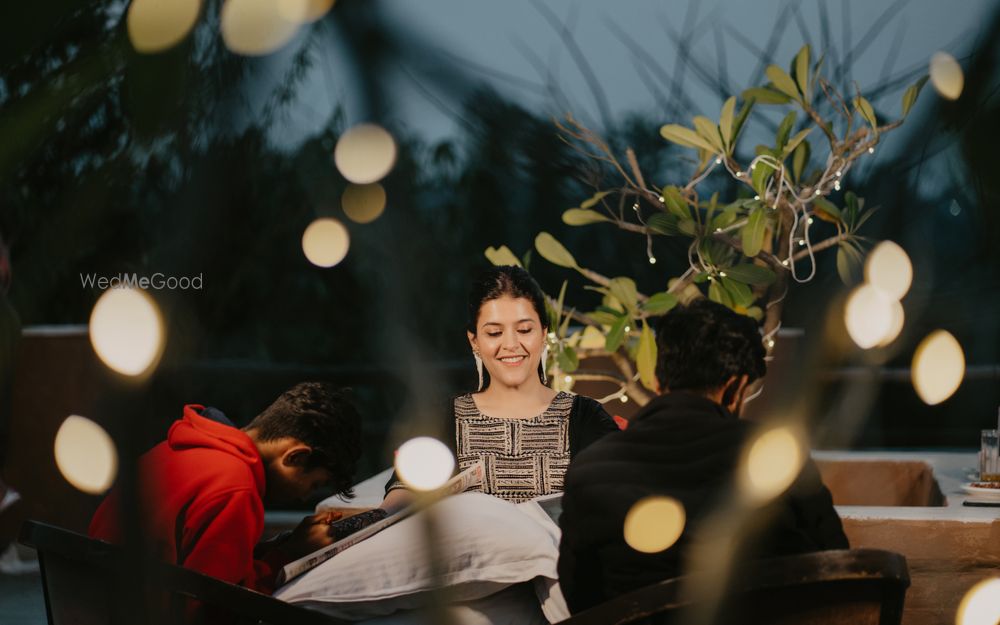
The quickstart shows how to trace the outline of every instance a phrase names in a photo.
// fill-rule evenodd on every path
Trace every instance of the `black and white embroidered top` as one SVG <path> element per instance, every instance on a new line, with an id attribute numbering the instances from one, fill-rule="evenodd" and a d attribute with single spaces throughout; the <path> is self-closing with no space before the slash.
<path id="1" fill-rule="evenodd" d="M 496 418 L 481 413 L 470 394 L 459 396 L 454 400 L 456 451 L 459 469 L 463 470 L 481 460 L 485 467 L 485 483 L 476 490 L 517 503 L 540 496 L 562 491 L 564 476 L 570 462 L 569 429 L 569 417 L 573 404 L 573 395 L 560 391 L 544 412 L 531 418 Z"/>
<path id="2" fill-rule="evenodd" d="M 455 397 L 452 405 L 450 429 L 455 432 L 455 440 L 446 442 L 452 445 L 461 471 L 482 458 L 486 471 L 485 484 L 476 490 L 517 503 L 548 494 L 562 492 L 564 476 L 570 461 L 578 452 L 607 433 L 618 429 L 613 420 L 598 402 L 590 398 L 566 392 L 559 392 L 544 412 L 531 418 L 513 419 L 493 417 L 481 414 L 470 393 Z M 386 491 L 406 486 L 393 474 L 386 486 Z"/>

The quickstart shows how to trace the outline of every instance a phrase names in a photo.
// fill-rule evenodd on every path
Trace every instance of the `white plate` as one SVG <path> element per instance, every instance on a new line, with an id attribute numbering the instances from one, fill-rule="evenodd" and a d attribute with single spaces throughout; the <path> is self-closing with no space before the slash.
<path id="1" fill-rule="evenodd" d="M 971 483 L 961 485 L 963 490 L 969 495 L 981 500 L 1000 501 L 1000 489 L 974 487 Z"/>

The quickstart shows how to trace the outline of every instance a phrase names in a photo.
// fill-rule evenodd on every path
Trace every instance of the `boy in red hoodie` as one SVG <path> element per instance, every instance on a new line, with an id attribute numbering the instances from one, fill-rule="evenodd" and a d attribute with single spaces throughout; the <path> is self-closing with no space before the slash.
<path id="1" fill-rule="evenodd" d="M 324 383 L 302 383 L 287 391 L 243 429 L 238 429 L 219 411 L 198 405 L 185 405 L 182 419 L 172 424 L 166 440 L 143 455 L 139 461 L 141 501 L 139 518 L 145 536 L 163 560 L 268 594 L 273 592 L 276 573 L 287 563 L 332 542 L 328 525 L 337 516 L 320 514 L 308 517 L 288 536 L 258 548 L 264 527 L 264 508 L 302 501 L 321 488 L 331 486 L 335 492 L 349 497 L 360 449 L 360 416 L 338 389 Z M 90 536 L 115 543 L 122 540 L 119 504 L 120 493 L 115 488 L 102 503 L 90 523 Z"/>

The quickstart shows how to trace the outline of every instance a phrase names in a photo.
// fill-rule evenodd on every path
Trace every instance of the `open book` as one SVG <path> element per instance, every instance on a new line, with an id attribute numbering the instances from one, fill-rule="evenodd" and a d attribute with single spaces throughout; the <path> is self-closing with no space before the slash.
<path id="1" fill-rule="evenodd" d="M 276 585 L 280 586 L 294 578 L 312 569 L 348 548 L 361 542 L 421 510 L 426 504 L 422 502 L 417 502 L 371 525 L 304 557 L 289 563 L 282 568 L 276 579 Z M 436 495 L 445 496 L 457 494 L 483 483 L 485 476 L 485 468 L 482 462 L 477 462 L 450 479 L 447 483 L 436 491 Z"/>

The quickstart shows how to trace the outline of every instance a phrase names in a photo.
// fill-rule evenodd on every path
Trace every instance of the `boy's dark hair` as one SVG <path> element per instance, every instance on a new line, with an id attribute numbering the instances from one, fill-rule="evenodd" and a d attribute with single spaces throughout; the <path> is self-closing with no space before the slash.
<path id="1" fill-rule="evenodd" d="M 749 317 L 739 314 L 724 306 L 702 297 L 686 306 L 677 306 L 661 318 L 656 331 L 658 352 L 656 374 L 662 389 L 706 394 L 718 390 L 732 377 L 748 376 L 750 383 L 766 374 L 765 352 L 756 322 Z M 730 396 L 723 398 L 725 404 L 733 400 Z"/>
<path id="2" fill-rule="evenodd" d="M 352 485 L 354 481 L 357 463 L 361 455 L 361 419 L 357 410 L 347 397 L 347 392 L 329 383 L 305 382 L 296 385 L 283 393 L 269 406 L 251 421 L 244 429 L 256 429 L 259 440 L 266 441 L 289 437 L 297 439 L 313 449 L 306 468 L 324 467 L 331 472 L 333 490 L 342 497 L 353 497 Z"/>

